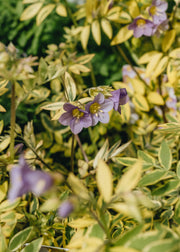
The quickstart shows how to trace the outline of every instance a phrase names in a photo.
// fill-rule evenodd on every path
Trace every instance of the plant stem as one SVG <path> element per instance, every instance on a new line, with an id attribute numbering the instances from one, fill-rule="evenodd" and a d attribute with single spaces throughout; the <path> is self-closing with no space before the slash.
<path id="1" fill-rule="evenodd" d="M 108 239 L 111 240 L 110 236 L 108 231 L 101 221 L 100 221 L 98 217 L 92 209 L 91 208 L 90 212 L 95 220 L 97 221 L 99 225 L 105 233 Z"/>
<path id="2" fill-rule="evenodd" d="M 75 135 L 75 137 L 77 141 L 82 153 L 84 158 L 87 163 L 89 162 L 88 158 L 82 146 L 80 139 L 78 135 Z"/>
<path id="3" fill-rule="evenodd" d="M 74 172 L 74 144 L 75 136 L 76 135 L 72 134 L 72 138 L 71 151 L 71 171 Z"/>
<path id="4" fill-rule="evenodd" d="M 124 52 L 121 48 L 121 47 L 117 45 L 116 47 L 119 52 L 126 62 L 130 65 L 133 70 L 137 75 L 140 80 L 146 85 L 147 85 L 146 81 L 142 78 L 136 69 L 128 58 Z"/>
<path id="5" fill-rule="evenodd" d="M 16 113 L 16 109 L 15 105 L 16 107 L 15 100 L 15 84 L 13 80 L 11 83 L 11 120 L 10 125 L 11 123 L 10 134 L 10 160 L 12 164 L 14 160 L 14 151 L 15 135 L 15 127 Z"/>

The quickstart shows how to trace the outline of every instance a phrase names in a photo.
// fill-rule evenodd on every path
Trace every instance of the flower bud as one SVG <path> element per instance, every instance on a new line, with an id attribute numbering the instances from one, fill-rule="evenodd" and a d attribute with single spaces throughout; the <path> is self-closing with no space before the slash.
<path id="1" fill-rule="evenodd" d="M 58 215 L 63 218 L 65 218 L 69 216 L 73 211 L 74 210 L 74 206 L 71 201 L 67 200 L 68 201 L 64 201 L 60 206 L 58 210 Z"/>

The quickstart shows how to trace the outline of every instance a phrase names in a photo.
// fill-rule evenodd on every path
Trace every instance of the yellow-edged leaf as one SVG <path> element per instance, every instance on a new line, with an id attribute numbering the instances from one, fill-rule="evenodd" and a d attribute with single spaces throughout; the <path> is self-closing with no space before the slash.
<path id="1" fill-rule="evenodd" d="M 67 11 L 64 5 L 60 3 L 60 5 L 59 3 L 56 9 L 56 13 L 61 16 L 66 17 L 67 15 Z"/>
<path id="2" fill-rule="evenodd" d="M 49 4 L 45 6 L 39 11 L 39 12 L 36 18 L 36 24 L 39 25 L 43 22 L 48 15 L 52 12 L 55 7 L 55 4 Z"/>
<path id="3" fill-rule="evenodd" d="M 81 43 L 84 50 L 87 48 L 88 40 L 89 40 L 90 30 L 90 25 L 88 25 L 82 28 L 81 37 Z"/>
<path id="4" fill-rule="evenodd" d="M 65 82 L 66 90 L 65 95 L 66 93 L 66 99 L 67 97 L 68 101 L 73 101 L 76 97 L 76 85 L 73 79 L 68 72 L 65 72 Z"/>
<path id="5" fill-rule="evenodd" d="M 128 103 L 122 106 L 121 107 L 121 113 L 120 118 L 121 116 L 122 123 L 128 123 L 130 119 L 131 113 L 131 111 L 130 104 Z"/>
<path id="6" fill-rule="evenodd" d="M 130 167 L 128 171 L 124 174 L 123 175 L 118 182 L 118 183 L 115 190 L 116 194 L 118 194 L 124 192 L 128 192 L 135 188 L 139 181 L 141 177 L 142 165 L 141 161 L 137 161 L 132 167 Z"/>
<path id="7" fill-rule="evenodd" d="M 180 56 L 180 48 L 177 48 L 173 50 L 169 53 L 169 57 L 176 59 L 177 57 L 179 60 Z"/>
<path id="8" fill-rule="evenodd" d="M 0 152 L 7 148 L 10 143 L 10 136 L 6 136 L 8 137 L 4 137 L 0 143 Z"/>
<path id="9" fill-rule="evenodd" d="M 140 94 L 134 94 L 133 99 L 132 97 L 132 102 L 133 102 L 136 108 L 142 111 L 149 111 L 149 106 L 147 101 L 145 97 Z"/>
<path id="10" fill-rule="evenodd" d="M 153 75 L 153 72 L 156 68 L 160 61 L 163 55 L 163 53 L 159 52 L 158 53 L 151 57 L 151 58 L 146 68 L 146 76 L 149 77 L 152 73 Z"/>
<path id="11" fill-rule="evenodd" d="M 50 103 L 43 106 L 40 108 L 42 109 L 56 111 L 54 110 L 58 110 L 62 108 L 64 104 L 64 102 L 53 102 L 55 103 Z"/>
<path id="12" fill-rule="evenodd" d="M 150 104 L 160 105 L 164 105 L 164 101 L 162 97 L 159 93 L 155 92 L 149 92 L 147 96 L 147 99 Z"/>
<path id="13" fill-rule="evenodd" d="M 41 8 L 43 4 L 42 2 L 40 3 L 35 3 L 27 7 L 23 12 L 20 18 L 21 21 L 27 20 L 32 18 L 38 13 Z"/>
<path id="14" fill-rule="evenodd" d="M 76 74 L 80 74 L 80 72 L 90 72 L 90 69 L 87 67 L 83 65 L 79 64 L 75 64 L 69 67 L 69 69 L 70 71 Z"/>
<path id="15" fill-rule="evenodd" d="M 0 112 L 6 112 L 6 110 L 1 104 L 0 107 Z"/>
<path id="16" fill-rule="evenodd" d="M 0 122 L 0 133 L 1 135 L 4 125 L 4 121 L 2 119 Z"/>
<path id="17" fill-rule="evenodd" d="M 109 146 L 109 143 L 107 138 L 106 140 L 101 148 L 96 155 L 93 163 L 93 167 L 96 168 L 98 163 L 99 158 L 100 159 L 104 159 L 108 150 Z"/>
<path id="18" fill-rule="evenodd" d="M 7 193 L 8 185 L 7 181 L 6 181 L 1 185 L 0 186 L 0 202 L 4 199 Z"/>
<path id="19" fill-rule="evenodd" d="M 162 165 L 165 170 L 169 170 L 171 168 L 172 160 L 172 154 L 170 149 L 166 141 L 164 140 L 163 140 L 160 147 L 158 154 L 159 161 L 161 165 Z"/>
<path id="20" fill-rule="evenodd" d="M 178 77 L 178 73 L 175 66 L 174 65 L 171 61 L 168 63 L 167 70 L 168 81 L 172 84 L 173 84 L 177 81 Z"/>
<path id="21" fill-rule="evenodd" d="M 148 52 L 144 54 L 139 58 L 138 63 L 141 64 L 145 64 L 149 62 L 152 58 L 154 56 L 160 53 L 157 51 L 151 51 L 149 52 Z"/>
<path id="22" fill-rule="evenodd" d="M 128 11 L 130 14 L 132 18 L 137 18 L 135 17 L 139 16 L 140 13 L 138 5 L 136 1 L 132 0 L 127 3 L 128 5 Z"/>
<path id="23" fill-rule="evenodd" d="M 67 181 L 74 193 L 78 196 L 86 200 L 89 199 L 89 194 L 87 189 L 80 179 L 77 177 L 72 173 L 70 173 L 68 177 Z"/>
<path id="24" fill-rule="evenodd" d="M 169 58 L 170 57 L 166 56 L 162 58 L 155 69 L 153 73 L 153 74 L 152 78 L 156 78 L 157 77 L 164 71 L 167 66 Z"/>
<path id="25" fill-rule="evenodd" d="M 172 44 L 175 40 L 176 34 L 176 30 L 174 29 L 167 31 L 163 39 L 162 44 L 162 50 L 165 52 L 167 52 L 170 48 Z"/>
<path id="26" fill-rule="evenodd" d="M 111 248 L 110 247 L 109 252 L 138 252 L 140 251 L 133 248 L 118 246 L 115 247 Z"/>
<path id="27" fill-rule="evenodd" d="M 112 27 L 110 23 L 107 19 L 103 18 L 101 21 L 101 23 L 102 29 L 109 39 L 111 39 L 113 34 L 113 32 Z"/>
<path id="28" fill-rule="evenodd" d="M 117 34 L 113 39 L 111 43 L 111 46 L 122 43 L 129 39 L 133 34 L 133 31 L 132 30 L 128 30 L 128 25 L 127 25 L 123 27 L 122 27 Z"/>
<path id="29" fill-rule="evenodd" d="M 82 218 L 76 219 L 69 222 L 68 224 L 70 227 L 78 229 L 79 228 L 83 228 L 87 227 L 96 223 L 97 222 L 93 219 L 89 217 L 91 216 L 83 216 Z"/>
<path id="30" fill-rule="evenodd" d="M 113 180 L 111 171 L 108 165 L 101 159 L 100 159 L 97 166 L 96 173 L 97 186 L 99 190 L 99 191 L 103 198 L 105 202 L 109 202 L 111 198 L 113 189 Z"/>
<path id="31" fill-rule="evenodd" d="M 145 84 L 140 80 L 136 78 L 131 78 L 130 81 L 132 85 L 135 92 L 136 93 L 140 93 L 138 94 L 144 95 L 145 91 Z"/>
<path id="32" fill-rule="evenodd" d="M 92 34 L 95 41 L 99 46 L 101 43 L 101 32 L 100 25 L 98 20 L 94 20 L 92 24 Z"/>
<path id="33" fill-rule="evenodd" d="M 23 4 L 27 4 L 32 3 L 39 2 L 39 0 L 23 0 L 23 2 L 22 0 Z"/>

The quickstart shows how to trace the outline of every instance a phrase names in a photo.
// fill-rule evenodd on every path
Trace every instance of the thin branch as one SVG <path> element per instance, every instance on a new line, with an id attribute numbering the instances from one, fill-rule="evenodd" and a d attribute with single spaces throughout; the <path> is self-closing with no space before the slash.
<path id="1" fill-rule="evenodd" d="M 82 146 L 80 139 L 78 135 L 75 135 L 75 137 L 77 141 L 82 153 L 84 158 L 87 163 L 89 162 L 88 158 Z"/>

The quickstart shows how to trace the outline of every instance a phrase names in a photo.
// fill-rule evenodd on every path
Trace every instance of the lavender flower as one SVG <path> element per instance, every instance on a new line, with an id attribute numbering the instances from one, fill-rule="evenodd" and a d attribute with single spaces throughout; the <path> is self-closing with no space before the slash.
<path id="1" fill-rule="evenodd" d="M 129 30 L 133 30 L 134 32 L 134 37 L 138 38 L 142 36 L 143 35 L 148 36 L 152 36 L 153 34 L 153 29 L 154 25 L 153 22 L 150 21 L 141 17 L 138 17 L 133 20 L 133 21 L 128 27 Z"/>
<path id="2" fill-rule="evenodd" d="M 14 201 L 17 197 L 21 197 L 24 194 L 31 192 L 38 196 L 42 194 L 51 187 L 53 183 L 53 178 L 52 180 L 51 176 L 44 172 L 39 170 L 31 170 L 29 166 L 26 162 L 23 156 L 21 156 L 19 160 L 19 164 L 12 167 L 12 168 L 10 172 L 10 179 L 11 187 L 8 194 L 8 198 L 10 201 Z"/>
<path id="3" fill-rule="evenodd" d="M 72 212 L 74 209 L 74 205 L 68 200 L 66 201 L 64 201 L 60 206 L 58 209 L 58 215 L 63 218 L 65 218 L 69 216 Z"/>
<path id="4" fill-rule="evenodd" d="M 127 94 L 126 88 L 121 88 L 123 89 L 119 89 L 111 92 L 112 96 L 113 97 L 108 98 L 113 101 L 114 107 L 113 105 L 114 110 L 118 111 L 121 115 L 121 109 L 120 105 L 123 105 L 127 103 L 129 99 L 128 95 Z"/>
<path id="5" fill-rule="evenodd" d="M 149 13 L 153 20 L 153 22 L 155 25 L 159 25 L 160 24 L 167 19 L 167 16 L 165 12 L 167 10 L 168 6 L 167 2 L 159 0 L 153 0 L 152 3 L 152 4 L 149 9 Z"/>
<path id="6" fill-rule="evenodd" d="M 92 125 L 92 119 L 89 113 L 86 111 L 80 108 L 69 103 L 65 103 L 63 107 L 65 111 L 68 111 L 64 113 L 63 113 L 59 119 L 59 122 L 63 125 L 67 126 L 69 125 L 71 129 L 71 131 L 75 134 L 77 134 L 81 132 L 83 128 L 87 128 Z"/>
<path id="7" fill-rule="evenodd" d="M 169 26 L 168 21 L 168 19 L 167 19 L 158 25 L 154 25 L 153 34 L 155 34 L 158 38 L 164 31 L 168 30 Z"/>
<path id="8" fill-rule="evenodd" d="M 101 93 L 99 93 L 94 99 L 93 101 L 86 104 L 85 108 L 90 114 L 92 118 L 92 126 L 95 126 L 99 121 L 103 123 L 108 123 L 109 121 L 109 116 L 108 112 L 113 108 L 113 102 L 109 99 L 105 99 L 104 95 Z"/>

